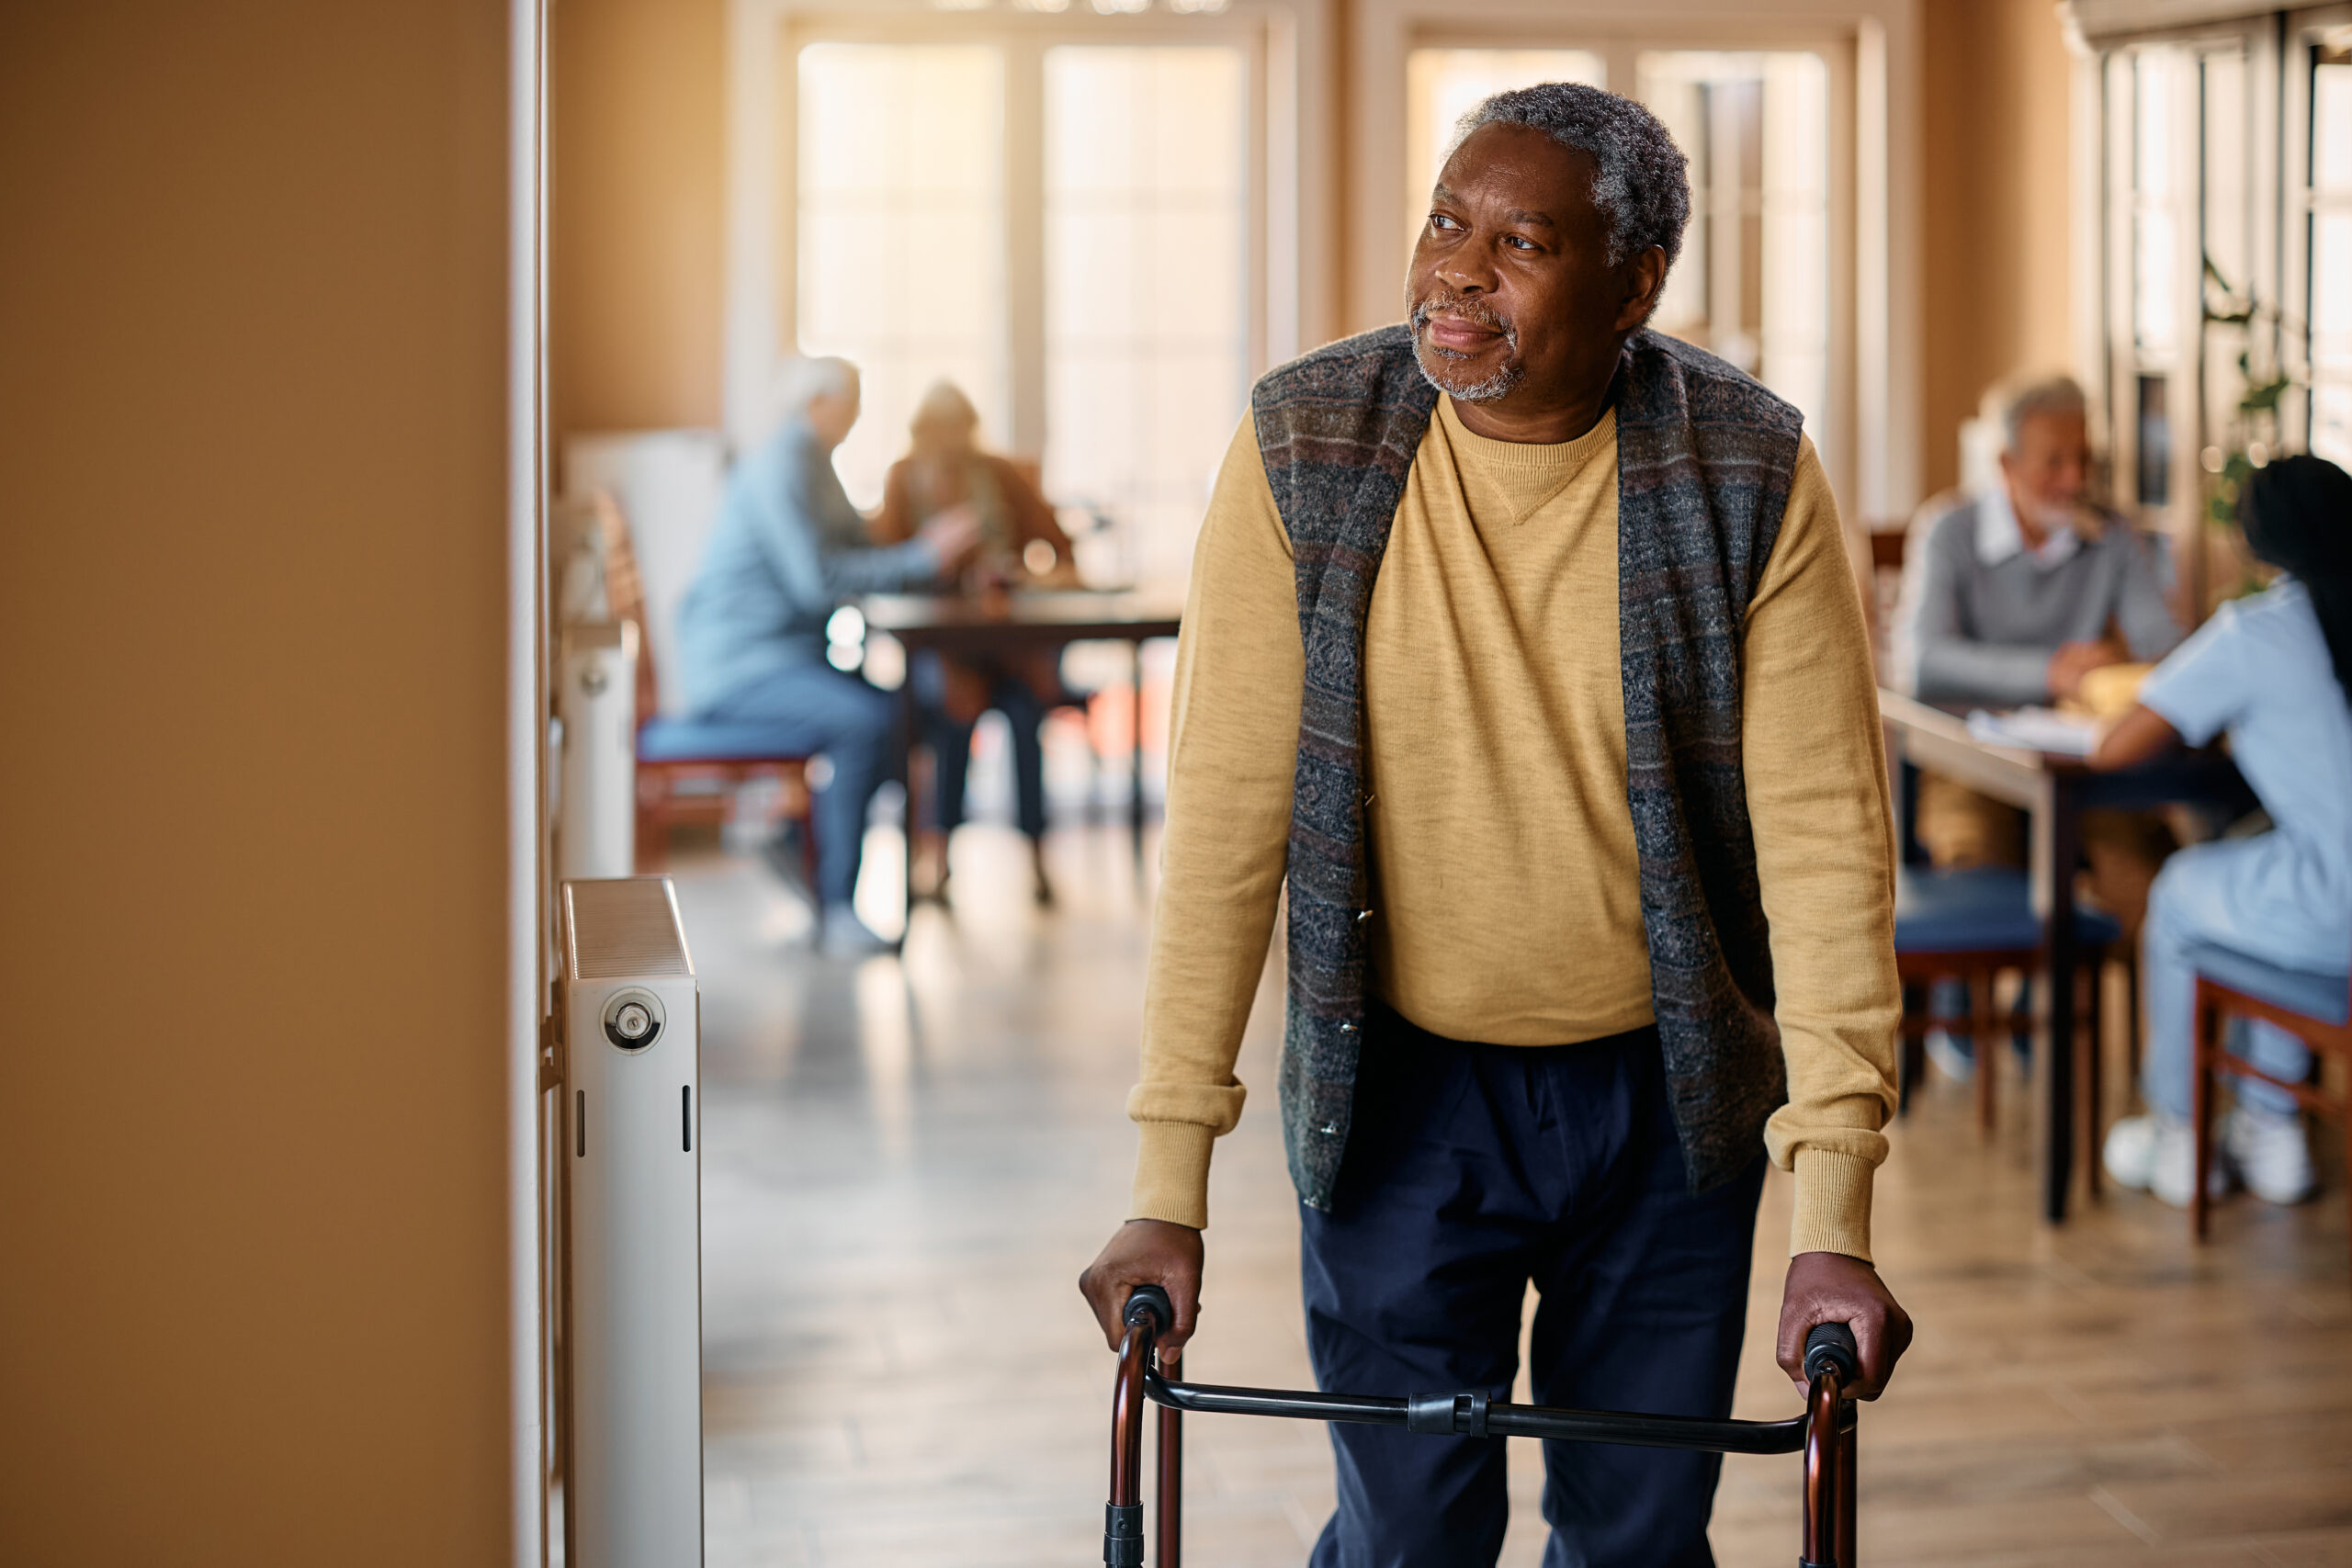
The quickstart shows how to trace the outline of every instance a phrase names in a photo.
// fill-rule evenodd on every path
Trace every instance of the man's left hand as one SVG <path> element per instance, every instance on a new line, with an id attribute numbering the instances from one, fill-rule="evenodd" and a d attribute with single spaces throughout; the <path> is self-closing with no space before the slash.
<path id="1" fill-rule="evenodd" d="M 1914 1327 L 1908 1315 L 1895 1301 L 1871 1263 L 1837 1253 L 1810 1251 L 1792 1258 L 1787 1274 L 1776 1349 L 1777 1362 L 1801 1389 L 1806 1384 L 1803 1368 L 1804 1339 L 1815 1326 L 1827 1323 L 1849 1324 L 1857 1340 L 1861 1371 L 1858 1383 L 1847 1393 L 1862 1399 L 1874 1399 L 1884 1389 L 1894 1366 L 1912 1340 Z"/>

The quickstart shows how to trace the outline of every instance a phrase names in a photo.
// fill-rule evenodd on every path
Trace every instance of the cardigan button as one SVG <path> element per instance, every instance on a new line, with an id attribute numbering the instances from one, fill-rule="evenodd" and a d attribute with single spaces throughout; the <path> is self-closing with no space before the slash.
<path id="1" fill-rule="evenodd" d="M 1354 1034 L 1357 1031 L 1357 1025 L 1351 1022 L 1341 1022 L 1339 1027 L 1339 1031 L 1343 1034 Z"/>
<path id="2" fill-rule="evenodd" d="M 1320 1134 L 1329 1136 L 1337 1136 L 1340 1130 L 1338 1122 L 1327 1122 L 1319 1126 L 1317 1130 Z"/>
<path id="3" fill-rule="evenodd" d="M 1355 918 L 1357 922 L 1361 923 L 1373 918 L 1374 911 L 1367 908 L 1358 912 Z"/>

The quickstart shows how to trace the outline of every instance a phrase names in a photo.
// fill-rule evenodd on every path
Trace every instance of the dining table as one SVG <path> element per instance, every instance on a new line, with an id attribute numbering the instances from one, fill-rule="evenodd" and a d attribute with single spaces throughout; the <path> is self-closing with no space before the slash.
<path id="1" fill-rule="evenodd" d="M 1128 817 L 1134 852 L 1142 859 L 1147 816 L 1142 706 L 1144 643 L 1179 635 L 1183 600 L 1182 590 L 1035 588 L 986 594 L 873 594 L 860 600 L 859 608 L 868 630 L 886 633 L 900 644 L 910 660 L 926 650 L 946 655 L 1009 657 L 1060 649 L 1080 641 L 1125 641 L 1131 650 L 1135 699 L 1131 739 Z M 900 686 L 900 758 L 911 752 L 919 728 L 912 681 Z M 915 903 L 913 836 L 914 803 L 909 795 L 902 904 L 910 925 Z"/>
<path id="2" fill-rule="evenodd" d="M 1895 790 L 1903 859 L 1910 865 L 1925 863 L 1915 831 L 1918 773 L 1928 771 L 2026 812 L 2030 820 L 2029 865 L 2033 908 L 2044 922 L 2048 982 L 2047 1023 L 2035 1061 L 2034 1086 L 2036 1153 L 2044 1218 L 2057 1224 L 2066 1216 L 2075 1171 L 2076 972 L 2084 958 L 2072 889 L 2083 858 L 2082 815 L 2097 807 L 2141 810 L 2184 804 L 2225 819 L 2254 808 L 2256 798 L 2224 750 L 2180 749 L 2129 769 L 2094 771 L 2083 758 L 2001 743 L 1973 733 L 1967 717 L 1971 705 L 1929 703 L 1882 687 L 1879 697 Z"/>

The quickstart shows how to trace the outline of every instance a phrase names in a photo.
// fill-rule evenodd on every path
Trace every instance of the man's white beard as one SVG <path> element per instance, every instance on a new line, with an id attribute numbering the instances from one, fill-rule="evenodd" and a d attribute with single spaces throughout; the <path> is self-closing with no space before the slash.
<path id="1" fill-rule="evenodd" d="M 1414 305 L 1408 314 L 1408 325 L 1413 338 L 1417 366 L 1431 386 L 1462 402 L 1486 402 L 1499 400 L 1516 389 L 1524 378 L 1524 364 L 1519 357 L 1515 330 L 1491 310 L 1480 306 L 1463 312 L 1471 319 L 1494 327 L 1503 334 L 1504 360 L 1494 371 L 1476 380 L 1452 379 L 1431 366 L 1432 359 L 1442 365 L 1462 360 L 1466 356 L 1427 344 L 1424 335 L 1433 308 L 1442 302 L 1460 310 L 1463 303 L 1454 299 L 1430 299 Z"/>
<path id="2" fill-rule="evenodd" d="M 2032 526 L 2046 536 L 2054 535 L 2062 531 L 2076 529 L 2083 510 L 2076 502 L 2050 503 L 2027 499 L 2019 507 L 2020 513 Z"/>
<path id="3" fill-rule="evenodd" d="M 1424 376 L 1433 386 L 1457 400 L 1466 402 L 1486 402 L 1499 400 L 1514 390 L 1524 378 L 1524 365 L 1515 358 L 1509 358 L 1486 377 L 1471 382 L 1450 379 L 1430 367 L 1430 360 L 1433 355 L 1442 362 L 1453 356 L 1442 350 L 1417 345 L 1416 361 Z"/>

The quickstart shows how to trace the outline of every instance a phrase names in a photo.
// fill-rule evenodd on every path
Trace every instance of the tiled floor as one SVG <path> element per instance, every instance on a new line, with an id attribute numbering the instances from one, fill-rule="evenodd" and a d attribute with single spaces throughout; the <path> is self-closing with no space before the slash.
<path id="1" fill-rule="evenodd" d="M 706 1375 L 710 1562 L 842 1568 L 987 1568 L 1099 1562 L 1110 1364 L 1074 1291 L 1074 1276 L 1121 1216 L 1133 1139 L 1121 1110 L 1133 1070 L 1148 906 L 1123 838 L 1100 829 L 1057 833 L 1051 846 L 1063 901 L 1048 913 L 1027 905 L 1019 840 L 983 826 L 958 836 L 956 910 L 922 912 L 905 958 L 829 965 L 807 952 L 804 916 L 752 863 L 688 856 L 674 870 L 706 998 Z M 2181 1217 L 2140 1197 L 2110 1198 L 2060 1233 L 2032 1220 L 2022 1093 L 2007 1094 L 2000 1139 L 1979 1145 L 1961 1094 L 1937 1085 L 1902 1134 L 1879 1190 L 1882 1266 L 1922 1325 L 1894 1392 L 1864 1417 L 1862 1544 L 1879 1563 L 2352 1564 L 2352 1306 L 2340 1173 L 2324 1201 L 2294 1213 L 2231 1204 L 2214 1247 L 2191 1249 Z M 1307 1385 L 1295 1286 L 1295 1223 L 1271 1105 L 1279 990 L 1268 982 L 1239 1071 L 1261 1096 L 1217 1156 L 1204 1320 L 1187 1369 L 1202 1381 Z M 1331 1502 L 1328 1446 L 1317 1426 L 1199 1417 L 1188 1424 L 1188 1556 L 1200 1568 L 1297 1565 Z M 1725 1568 L 1789 1563 L 1797 1551 L 1794 1461 L 1749 1458 L 1728 1466 L 1713 1533 Z M 1769 1356 L 1788 1191 L 1768 1185 L 1739 1413 L 1779 1417 L 1796 1406 Z M 1504 1562 L 1523 1568 L 1541 1557 L 1535 1448 L 1514 1444 L 1515 1515 Z M 888 892 L 895 865 L 876 863 L 866 887 Z"/>

